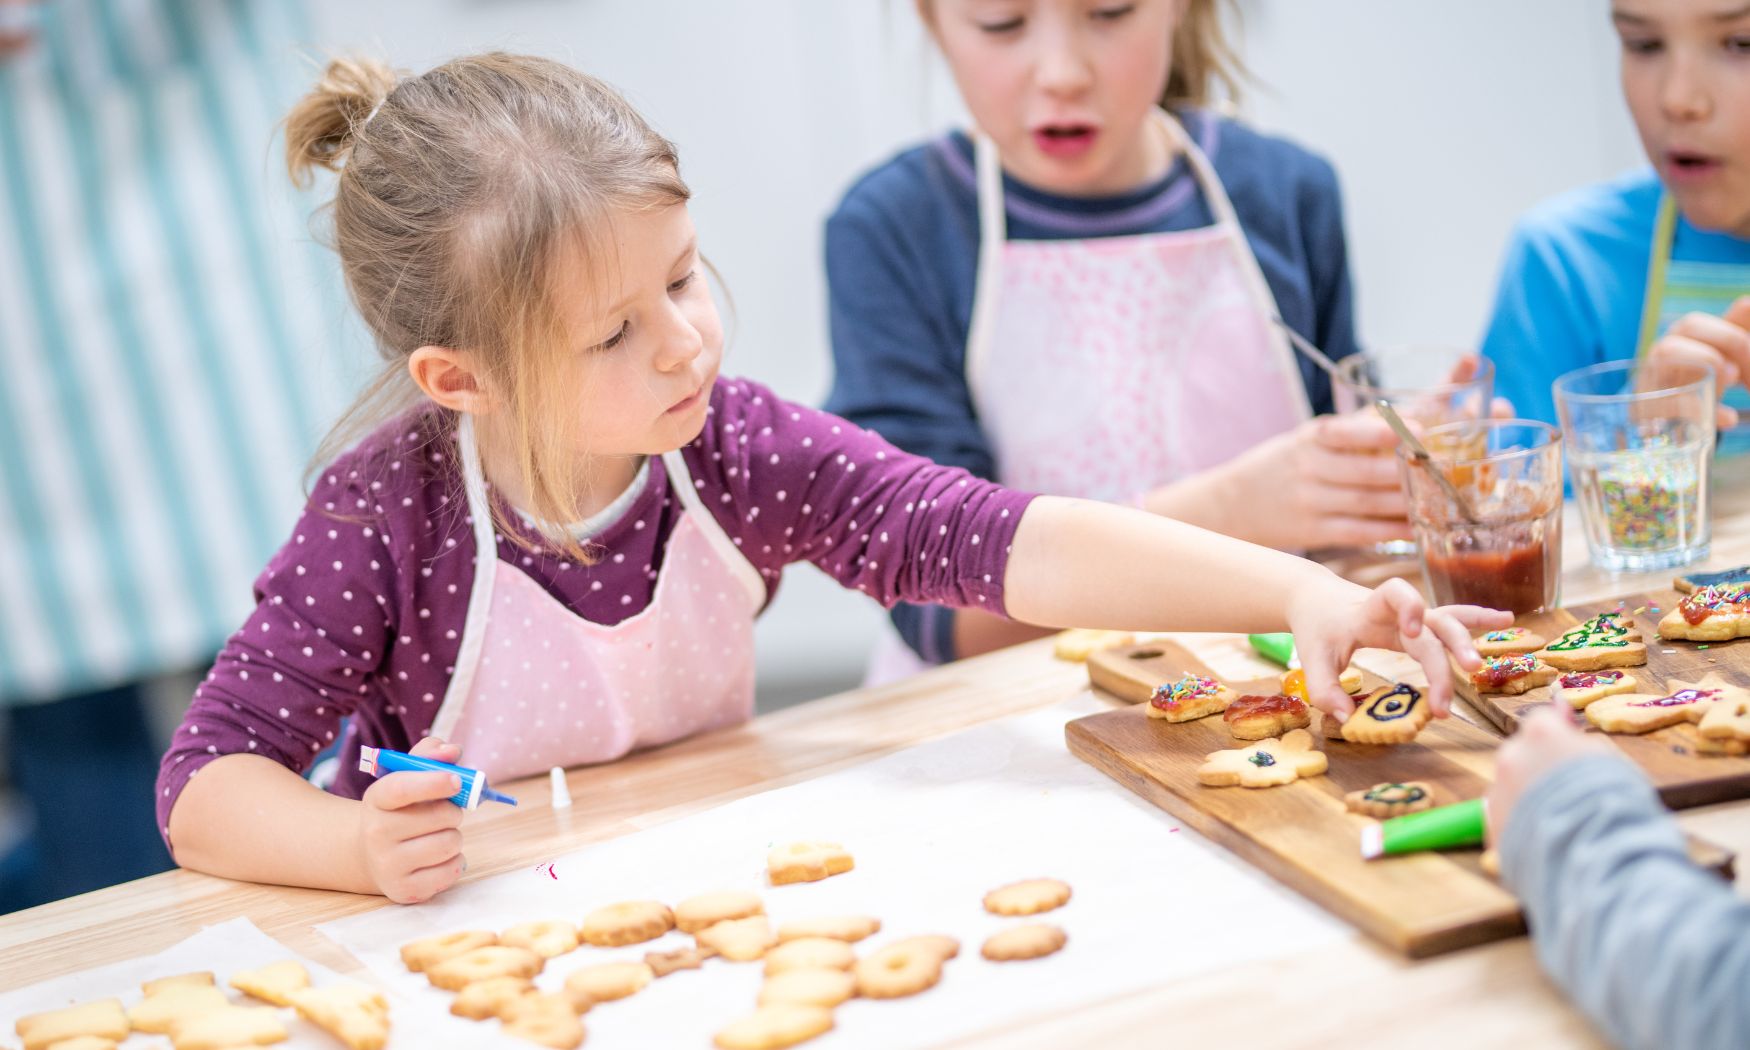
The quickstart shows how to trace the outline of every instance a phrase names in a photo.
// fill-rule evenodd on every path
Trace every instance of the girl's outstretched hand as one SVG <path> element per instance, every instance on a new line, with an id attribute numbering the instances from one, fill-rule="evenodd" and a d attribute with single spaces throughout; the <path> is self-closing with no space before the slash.
<path id="1" fill-rule="evenodd" d="M 1344 720 L 1353 711 L 1353 701 L 1338 684 L 1338 675 L 1357 648 L 1369 647 L 1401 650 L 1416 659 L 1427 675 L 1429 704 L 1437 718 L 1448 715 L 1453 695 L 1449 657 L 1468 673 L 1482 665 L 1471 637 L 1475 632 L 1509 627 L 1514 619 L 1511 613 L 1472 606 L 1428 607 L 1419 592 L 1403 579 L 1390 579 L 1373 590 L 1333 577 L 1299 591 L 1291 601 L 1287 617 L 1305 675 L 1308 700 L 1315 706 Z"/>

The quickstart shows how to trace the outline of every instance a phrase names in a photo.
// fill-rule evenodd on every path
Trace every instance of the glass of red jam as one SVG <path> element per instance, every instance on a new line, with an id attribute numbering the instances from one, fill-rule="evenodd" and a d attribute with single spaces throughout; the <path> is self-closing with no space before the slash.
<path id="1" fill-rule="evenodd" d="M 1429 588 L 1437 604 L 1472 604 L 1524 614 L 1555 607 L 1559 599 L 1563 478 L 1561 434 L 1553 426 L 1530 420 L 1494 420 L 1435 427 L 1422 436 L 1435 458 L 1427 468 L 1417 464 L 1400 448 L 1400 471 L 1409 500 L 1410 517 Z M 1440 470 L 1464 496 L 1476 520 L 1470 522 L 1430 472 Z"/>

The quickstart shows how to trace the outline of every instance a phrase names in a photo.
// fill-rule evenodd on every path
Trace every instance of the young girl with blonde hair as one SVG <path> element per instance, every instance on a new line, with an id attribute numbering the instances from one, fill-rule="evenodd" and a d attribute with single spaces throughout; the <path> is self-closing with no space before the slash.
<path id="1" fill-rule="evenodd" d="M 258 603 L 202 684 L 161 768 L 158 820 L 179 864 L 231 877 L 426 899 L 455 882 L 462 868 L 461 810 L 442 801 L 456 787 L 450 774 L 397 772 L 372 782 L 351 765 L 361 743 L 462 760 L 500 781 L 564 765 L 600 762 L 749 718 L 753 699 L 752 625 L 788 563 L 805 560 L 879 601 L 942 602 L 1050 624 L 1088 623 L 1126 629 L 1295 630 L 1317 703 L 1348 710 L 1334 673 L 1357 645 L 1402 646 L 1427 667 L 1437 709 L 1449 703 L 1447 653 L 1475 666 L 1468 629 L 1505 622 L 1481 609 L 1429 610 L 1401 580 L 1370 593 L 1312 564 L 1129 509 L 1018 493 L 901 451 L 842 419 L 785 402 L 757 383 L 718 375 L 724 338 L 702 268 L 675 150 L 604 83 L 544 59 L 487 53 L 402 79 L 373 62 L 336 61 L 287 123 L 291 171 L 338 170 L 333 232 L 354 300 L 379 340 L 386 368 L 353 422 L 388 418 L 318 472 L 305 514 L 257 582 Z M 347 719 L 341 777 L 326 794 L 298 777 Z"/>
<path id="2" fill-rule="evenodd" d="M 1394 460 L 1392 434 L 1372 415 L 1334 418 L 1327 374 L 1293 353 L 1276 317 L 1337 359 L 1357 351 L 1342 211 L 1336 176 L 1326 161 L 1289 142 L 1262 134 L 1211 109 L 1217 87 L 1236 93 L 1240 69 L 1223 35 L 1223 0 L 918 0 L 919 15 L 948 63 L 975 126 L 903 152 L 855 183 L 827 225 L 826 248 L 836 379 L 827 407 L 915 453 L 1027 490 L 1121 503 L 1285 550 L 1368 545 L 1409 535 Z M 874 680 L 1021 640 L 1038 628 L 940 607 L 901 606 L 893 619 L 910 652 L 891 638 L 871 666 Z"/>

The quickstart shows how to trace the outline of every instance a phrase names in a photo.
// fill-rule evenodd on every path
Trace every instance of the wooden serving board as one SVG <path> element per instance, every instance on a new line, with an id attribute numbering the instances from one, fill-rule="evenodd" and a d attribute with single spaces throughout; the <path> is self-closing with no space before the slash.
<path id="1" fill-rule="evenodd" d="M 1456 717 L 1432 722 L 1413 743 L 1389 748 L 1322 739 L 1317 715 L 1309 731 L 1330 759 L 1327 774 L 1268 789 L 1210 788 L 1198 784 L 1195 772 L 1209 752 L 1238 747 L 1219 716 L 1179 724 L 1148 718 L 1142 704 L 1156 685 L 1189 673 L 1214 675 L 1193 653 L 1168 640 L 1112 649 L 1089 657 L 1089 674 L 1095 685 L 1139 705 L 1076 719 L 1065 727 L 1070 752 L 1370 935 L 1413 958 L 1429 956 L 1522 933 L 1525 927 L 1517 901 L 1479 867 L 1480 849 L 1415 854 L 1365 862 L 1359 852 L 1360 830 L 1372 820 L 1347 812 L 1342 795 L 1380 782 L 1418 780 L 1433 784 L 1441 804 L 1482 796 L 1491 781 L 1498 736 Z M 1691 839 L 1691 852 L 1701 864 L 1730 871 L 1731 854 Z M 1226 683 L 1241 692 L 1277 692 L 1277 680 Z M 1365 675 L 1369 689 L 1384 683 L 1375 676 Z"/>
<path id="2" fill-rule="evenodd" d="M 1647 645 L 1648 664 L 1624 669 L 1638 680 L 1636 692 L 1664 694 L 1670 682 L 1695 682 L 1712 675 L 1735 685 L 1750 687 L 1750 639 L 1724 643 L 1698 643 L 1657 639 L 1655 630 L 1661 617 L 1675 607 L 1682 595 L 1673 590 L 1636 594 L 1616 600 L 1586 604 L 1521 618 L 1518 623 L 1555 642 L 1570 627 L 1605 611 L 1621 610 L 1635 622 Z M 1650 777 L 1667 806 L 1679 809 L 1750 797 L 1750 758 L 1701 754 L 1695 749 L 1699 739 L 1695 725 L 1684 724 L 1642 735 L 1604 734 Z M 1517 696 L 1478 693 L 1467 676 L 1458 676 L 1455 684 L 1459 692 L 1504 733 L 1516 731 L 1521 713 L 1550 700 L 1551 687 L 1541 687 Z"/>

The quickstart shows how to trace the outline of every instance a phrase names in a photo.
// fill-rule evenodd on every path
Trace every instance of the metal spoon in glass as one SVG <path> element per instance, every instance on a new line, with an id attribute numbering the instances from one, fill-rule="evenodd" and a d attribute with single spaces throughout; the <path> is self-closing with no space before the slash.
<path id="1" fill-rule="evenodd" d="M 1376 401 L 1376 409 L 1407 448 L 1412 459 L 1431 474 L 1452 500 L 1466 523 L 1474 525 L 1480 524 L 1480 520 L 1465 497 L 1444 471 L 1435 464 L 1431 454 L 1414 435 L 1387 400 L 1380 399 Z"/>

